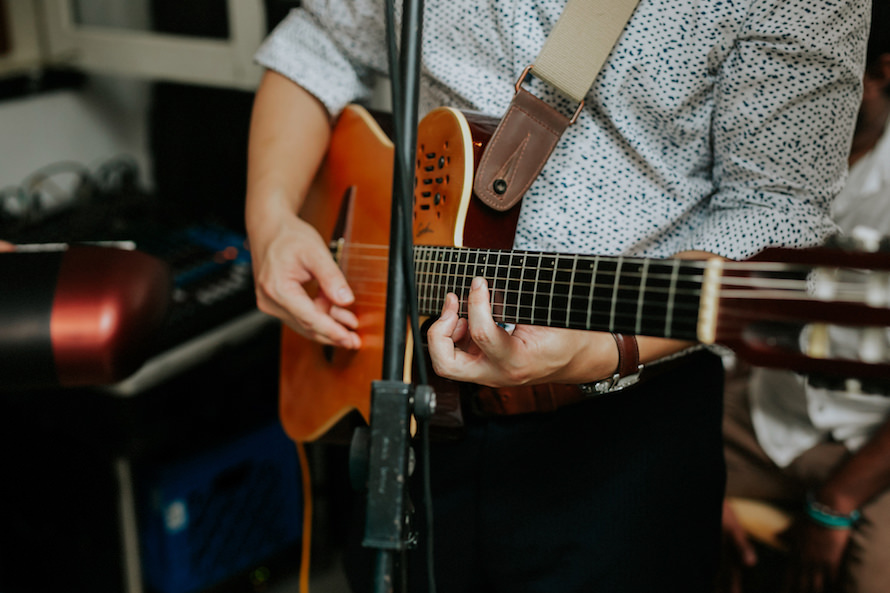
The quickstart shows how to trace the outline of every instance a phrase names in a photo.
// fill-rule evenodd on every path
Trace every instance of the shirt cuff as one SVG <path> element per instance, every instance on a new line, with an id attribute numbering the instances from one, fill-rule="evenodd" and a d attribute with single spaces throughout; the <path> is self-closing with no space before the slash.
<path id="1" fill-rule="evenodd" d="M 292 80 L 320 100 L 332 116 L 336 116 L 347 104 L 368 99 L 371 93 L 369 73 L 350 62 L 339 49 L 336 44 L 314 21 L 311 16 L 297 8 L 287 16 L 264 41 L 254 56 L 255 61 L 262 66 L 275 71 Z"/>

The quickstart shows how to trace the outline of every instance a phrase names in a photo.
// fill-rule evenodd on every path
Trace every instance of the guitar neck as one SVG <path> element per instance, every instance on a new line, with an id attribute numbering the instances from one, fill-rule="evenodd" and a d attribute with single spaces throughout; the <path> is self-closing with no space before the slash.
<path id="1" fill-rule="evenodd" d="M 471 280 L 478 275 L 486 278 L 493 296 L 493 313 L 496 320 L 503 323 L 540 325 L 583 330 L 608 331 L 690 340 L 696 340 L 704 268 L 701 262 L 620 257 L 566 255 L 434 246 L 415 246 L 415 265 L 419 310 L 422 315 L 434 315 L 440 312 L 446 293 L 453 292 L 460 296 L 463 309 Z"/>

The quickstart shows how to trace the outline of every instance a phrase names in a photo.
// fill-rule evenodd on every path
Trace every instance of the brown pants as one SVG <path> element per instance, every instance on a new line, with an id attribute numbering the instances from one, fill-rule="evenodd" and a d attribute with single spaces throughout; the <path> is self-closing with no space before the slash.
<path id="1" fill-rule="evenodd" d="M 758 444 L 751 421 L 747 395 L 747 376 L 740 376 L 727 379 L 724 413 L 724 435 L 728 482 L 726 495 L 764 500 L 795 512 L 801 512 L 807 491 L 818 487 L 849 454 L 842 444 L 834 442 L 822 443 L 805 452 L 784 469 L 774 464 Z M 885 491 L 862 508 L 862 518 L 853 531 L 842 571 L 845 593 L 890 593 L 890 491 Z"/>

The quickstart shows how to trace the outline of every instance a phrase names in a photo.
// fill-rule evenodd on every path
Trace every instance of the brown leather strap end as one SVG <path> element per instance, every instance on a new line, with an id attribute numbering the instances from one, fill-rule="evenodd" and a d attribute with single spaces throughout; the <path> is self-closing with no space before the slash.
<path id="1" fill-rule="evenodd" d="M 616 369 L 616 373 L 620 379 L 638 372 L 640 363 L 639 356 L 639 349 L 636 336 L 617 333 L 612 333 L 613 338 L 615 339 L 618 351 L 618 364 Z"/>
<path id="2" fill-rule="evenodd" d="M 571 120 L 530 93 L 519 87 L 510 106 L 487 145 L 478 166 L 474 181 L 474 192 L 485 204 L 498 211 L 508 211 L 520 200 L 539 174 L 567 126 Z"/>

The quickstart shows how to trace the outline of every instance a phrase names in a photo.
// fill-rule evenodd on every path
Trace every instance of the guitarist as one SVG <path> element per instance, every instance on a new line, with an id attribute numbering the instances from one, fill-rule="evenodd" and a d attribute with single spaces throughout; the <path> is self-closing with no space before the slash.
<path id="1" fill-rule="evenodd" d="M 687 348 L 684 342 L 522 326 L 509 333 L 492 322 L 487 284 L 479 279 L 470 291 L 468 317 L 460 320 L 453 295 L 428 333 L 431 358 L 439 376 L 504 389 L 472 402 L 464 439 L 434 445 L 432 461 L 438 591 L 709 592 L 718 561 L 724 471 L 720 431 L 722 367 L 718 357 L 700 350 L 638 387 L 588 398 L 572 386 L 597 381 Z M 860 91 L 868 0 L 746 0 L 722 3 L 693 0 L 642 0 L 591 90 L 577 122 L 570 127 L 524 198 L 515 241 L 517 249 L 615 255 L 746 258 L 768 245 L 809 246 L 833 232 L 827 206 L 841 184 Z M 383 2 L 372 0 L 307 0 L 272 33 L 256 57 L 268 70 L 257 93 L 251 127 L 246 218 L 254 259 L 259 307 L 316 342 L 361 349 L 357 318 L 349 309 L 355 298 L 318 232 L 295 215 L 324 154 L 332 120 L 347 103 L 368 99 L 373 75 L 386 72 Z M 425 7 L 421 111 L 443 104 L 499 116 L 506 109 L 521 71 L 532 62 L 563 7 L 563 0 L 501 2 L 429 1 Z M 538 97 L 559 105 L 557 94 L 534 78 L 525 86 Z M 564 390 L 540 387 L 516 405 L 510 387 L 561 384 Z M 411 591 L 426 591 L 421 571 L 410 570 Z M 321 295 L 310 300 L 303 286 L 317 280 Z M 356 589 L 369 586 L 370 575 L 357 573 Z"/>

